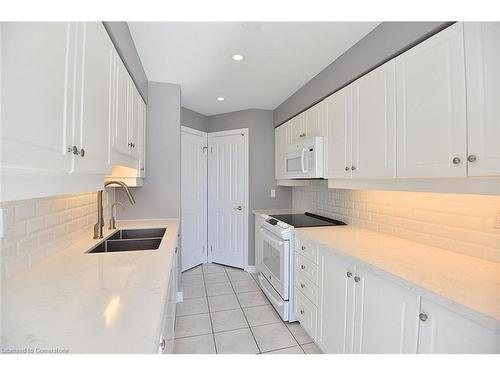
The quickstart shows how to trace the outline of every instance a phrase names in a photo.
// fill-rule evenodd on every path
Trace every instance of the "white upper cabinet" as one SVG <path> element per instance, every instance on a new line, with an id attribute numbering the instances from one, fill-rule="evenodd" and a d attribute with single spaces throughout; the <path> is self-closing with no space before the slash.
<path id="1" fill-rule="evenodd" d="M 427 354 L 496 354 L 500 353 L 500 335 L 494 331 L 480 325 L 456 313 L 425 298 L 422 298 L 421 307 L 418 348 L 418 353 Z"/>
<path id="2" fill-rule="evenodd" d="M 140 111 L 140 107 L 142 100 L 132 80 L 129 77 L 129 120 L 128 127 L 129 143 L 128 141 L 129 148 L 129 152 L 133 159 L 138 160 L 139 158 L 139 131 L 140 123 L 142 115 L 142 111 Z"/>
<path id="3" fill-rule="evenodd" d="M 73 137 L 73 142 L 77 147 L 79 151 L 74 160 L 74 171 L 80 173 L 105 174 L 111 172 L 110 147 L 110 137 L 114 94 L 112 78 L 113 60 L 113 46 L 101 22 L 90 22 L 79 25 L 79 30 L 83 36 L 82 43 L 81 75 L 82 79 L 81 91 L 77 96 L 82 98 L 76 102 L 80 104 L 78 119 Z"/>
<path id="4" fill-rule="evenodd" d="M 355 293 L 354 346 L 354 353 L 365 354 L 399 354 L 416 354 L 418 337 L 418 318 L 420 303 L 420 296 L 405 288 L 376 274 L 364 266 L 357 264 L 354 283 Z"/>
<path id="5" fill-rule="evenodd" d="M 116 53 L 115 60 L 116 64 L 115 69 L 115 79 L 116 105 L 115 109 L 116 113 L 115 118 L 115 122 L 113 128 L 113 132 L 112 147 L 114 152 L 118 152 L 124 156 L 128 156 L 130 152 L 129 139 L 129 125 L 130 107 L 129 103 L 130 97 L 130 79 L 127 71 L 120 57 Z"/>
<path id="6" fill-rule="evenodd" d="M 397 138 L 397 177 L 463 177 L 467 176 L 465 81 L 463 33 L 463 24 L 456 23 L 409 50 L 396 58 Z"/>
<path id="7" fill-rule="evenodd" d="M 139 123 L 139 139 L 138 143 L 139 151 L 139 176 L 143 178 L 146 176 L 146 139 L 147 134 L 146 121 L 146 105 L 140 96 L 139 99 L 139 110 L 140 114 Z"/>
<path id="8" fill-rule="evenodd" d="M 464 23 L 466 62 L 467 92 L 468 147 L 468 176 L 500 176 L 500 46 L 500 22 L 484 22 L 482 23 Z"/>
<path id="9" fill-rule="evenodd" d="M 395 118 L 396 114 L 395 91 L 395 62 L 392 60 L 362 77 L 352 84 L 352 162 L 351 169 L 353 178 L 394 178 L 396 173 L 396 139 Z M 339 174 L 341 172 L 339 165 Z"/>
<path id="10" fill-rule="evenodd" d="M 304 136 L 304 115 L 305 114 L 301 113 L 287 122 L 287 126 L 289 127 L 290 134 L 289 132 L 288 144 L 292 144 L 300 142 L 301 140 Z"/>
<path id="11" fill-rule="evenodd" d="M 285 123 L 275 129 L 275 178 L 278 180 L 286 178 L 285 173 L 285 150 L 287 145 L 287 141 L 289 130 L 288 123 Z"/>
<path id="12" fill-rule="evenodd" d="M 307 138 L 317 136 L 325 136 L 324 111 L 324 102 L 322 101 L 305 111 L 303 115 L 303 137 Z"/>
<path id="13" fill-rule="evenodd" d="M 71 136 L 73 125 L 73 85 L 76 73 L 74 69 L 76 35 L 76 25 L 71 23 L 54 22 L 33 23 L 3 22 L 1 26 L 1 72 L 2 80 L 1 91 L 2 109 L 1 114 L 2 132 L 1 136 L 2 168 L 48 172 L 67 172 L 71 170 L 72 153 L 68 152 L 68 147 L 72 147 Z"/>
<path id="14" fill-rule="evenodd" d="M 330 96 L 324 100 L 324 113 L 327 139 L 326 140 L 327 147 L 325 149 L 325 164 L 324 168 L 325 172 L 325 178 L 351 178 L 351 142 L 352 134 L 351 87 L 347 86 Z"/>

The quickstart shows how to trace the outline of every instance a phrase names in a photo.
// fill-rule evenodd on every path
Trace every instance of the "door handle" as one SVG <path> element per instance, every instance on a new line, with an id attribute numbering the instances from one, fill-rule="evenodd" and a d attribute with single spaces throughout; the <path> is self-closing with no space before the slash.
<path id="1" fill-rule="evenodd" d="M 243 209 L 243 206 L 239 205 L 232 208 L 235 210 L 240 211 L 244 210 Z"/>

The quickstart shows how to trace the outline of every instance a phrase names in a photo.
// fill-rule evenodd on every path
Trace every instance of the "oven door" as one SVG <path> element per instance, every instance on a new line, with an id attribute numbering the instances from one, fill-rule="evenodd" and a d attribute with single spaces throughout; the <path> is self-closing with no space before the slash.
<path id="1" fill-rule="evenodd" d="M 264 227 L 260 228 L 262 260 L 259 266 L 259 270 L 265 278 L 273 287 L 283 300 L 287 301 L 289 298 L 289 282 L 290 272 L 289 268 L 290 250 L 290 241 L 282 239 Z"/>

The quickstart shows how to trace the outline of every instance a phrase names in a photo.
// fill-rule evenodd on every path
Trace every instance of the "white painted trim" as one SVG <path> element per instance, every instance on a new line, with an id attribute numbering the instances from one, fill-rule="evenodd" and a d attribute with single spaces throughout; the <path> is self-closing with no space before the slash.
<path id="1" fill-rule="evenodd" d="M 244 173 L 246 182 L 245 185 L 245 200 L 244 231 L 245 244 L 244 251 L 245 260 L 243 265 L 246 270 L 249 266 L 248 261 L 248 257 L 249 225 L 249 219 L 252 212 L 249 206 L 249 183 L 250 185 L 249 176 L 249 128 L 243 128 L 239 129 L 235 129 L 208 133 L 208 139 L 213 138 L 230 135 L 244 134 L 245 154 L 245 171 Z M 208 261 L 210 264 L 212 261 L 212 257 L 211 252 L 209 252 Z M 209 201 L 208 206 L 209 208 L 210 203 Z M 209 231 L 207 231 L 209 238 Z"/>
<path id="2" fill-rule="evenodd" d="M 297 186 L 309 186 L 310 184 L 310 180 L 302 180 L 298 179 L 296 180 L 289 179 L 285 180 L 276 180 L 277 186 L 292 186 L 290 187 Z"/>
<path id="3" fill-rule="evenodd" d="M 192 128 L 185 126 L 181 126 L 181 132 L 184 132 L 199 136 L 207 136 L 208 134 L 209 133 L 205 132 Z"/>
<path id="4" fill-rule="evenodd" d="M 426 192 L 442 193 L 465 194 L 500 195 L 500 177 L 469 177 L 465 178 L 442 178 L 410 179 L 406 178 L 386 179 L 328 179 L 328 188 L 349 189 L 378 190 L 401 191 Z"/>
<path id="5" fill-rule="evenodd" d="M 244 272 L 245 271 L 249 273 L 258 273 L 258 271 L 255 265 L 248 265 L 244 268 Z"/>
<path id="6" fill-rule="evenodd" d="M 184 302 L 183 301 L 183 292 L 181 291 L 179 292 L 177 292 L 176 297 L 176 303 Z"/>

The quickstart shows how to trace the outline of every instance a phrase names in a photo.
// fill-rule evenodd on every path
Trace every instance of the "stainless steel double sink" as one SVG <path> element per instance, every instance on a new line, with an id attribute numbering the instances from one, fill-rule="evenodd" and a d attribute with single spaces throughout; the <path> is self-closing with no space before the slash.
<path id="1" fill-rule="evenodd" d="M 125 229 L 119 230 L 105 240 L 95 246 L 86 253 L 125 252 L 129 251 L 150 250 L 154 250 L 158 249 L 166 229 L 167 228 L 146 228 L 142 229 Z"/>

